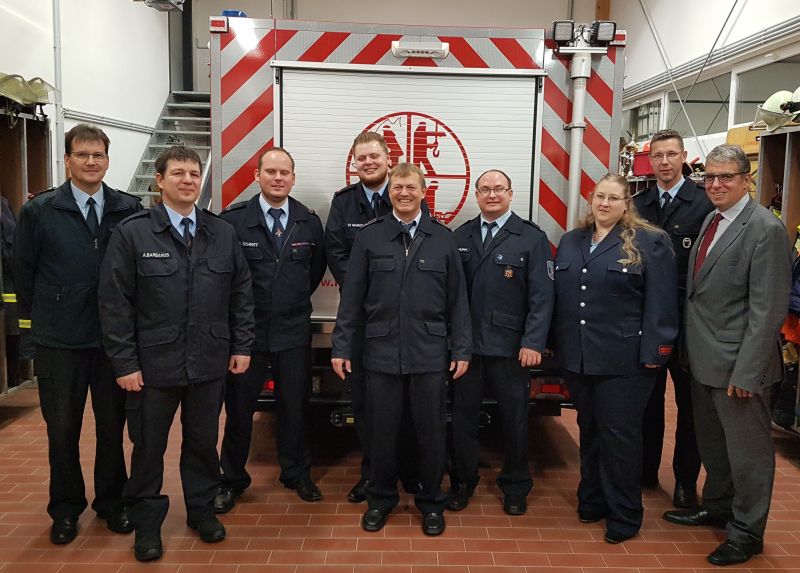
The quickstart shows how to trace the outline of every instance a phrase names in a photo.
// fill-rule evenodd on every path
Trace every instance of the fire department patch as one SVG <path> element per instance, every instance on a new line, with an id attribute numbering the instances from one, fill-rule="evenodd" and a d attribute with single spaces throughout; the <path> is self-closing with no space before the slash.
<path id="1" fill-rule="evenodd" d="M 550 280 L 554 280 L 554 269 L 555 269 L 553 261 L 547 261 L 547 273 Z"/>
<path id="2" fill-rule="evenodd" d="M 658 354 L 661 356 L 671 356 L 673 347 L 670 345 L 660 345 L 658 349 Z"/>
<path id="3" fill-rule="evenodd" d="M 507 266 L 504 272 L 504 277 L 507 278 L 513 278 L 513 269 L 509 266 L 508 268 Z"/>
<path id="4" fill-rule="evenodd" d="M 684 237 L 682 241 L 682 246 L 687 249 L 691 248 L 692 244 L 692 239 L 688 237 Z"/>

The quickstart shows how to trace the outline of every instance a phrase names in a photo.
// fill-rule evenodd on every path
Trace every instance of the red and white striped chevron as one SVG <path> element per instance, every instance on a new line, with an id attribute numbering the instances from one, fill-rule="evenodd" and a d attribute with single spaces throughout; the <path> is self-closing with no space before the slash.
<path id="1" fill-rule="evenodd" d="M 543 91 L 544 103 L 542 122 L 538 222 L 555 245 L 566 227 L 569 161 L 569 136 L 563 125 L 571 121 L 571 81 L 569 77 L 569 60 L 555 53 L 543 30 L 507 29 L 461 29 L 231 18 L 228 33 L 212 34 L 211 51 L 212 155 L 215 208 L 223 208 L 240 198 L 249 197 L 258 190 L 253 176 L 258 156 L 273 144 L 274 101 L 272 60 L 398 66 L 439 66 L 455 68 L 522 69 L 544 69 L 547 74 Z M 617 164 L 623 73 L 624 47 L 609 48 L 609 55 L 594 58 L 588 90 L 581 185 L 582 196 L 587 196 L 596 181 Z M 451 56 L 442 61 L 423 58 L 398 59 L 391 54 L 391 41 L 403 39 L 416 41 L 437 40 L 449 43 Z M 624 44 L 624 34 L 617 38 Z"/>

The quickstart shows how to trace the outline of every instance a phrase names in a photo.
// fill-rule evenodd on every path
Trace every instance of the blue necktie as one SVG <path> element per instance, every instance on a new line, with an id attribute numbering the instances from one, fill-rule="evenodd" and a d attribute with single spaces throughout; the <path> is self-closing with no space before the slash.
<path id="1" fill-rule="evenodd" d="M 268 211 L 273 220 L 272 235 L 273 240 L 277 253 L 282 249 L 284 238 L 284 229 L 280 221 L 281 216 L 283 213 L 283 209 L 271 208 Z"/>
<path id="2" fill-rule="evenodd" d="M 99 228 L 99 222 L 95 208 L 96 202 L 93 197 L 89 197 L 86 202 L 88 209 L 86 220 L 88 226 L 93 236 L 96 236 Z"/>
<path id="3" fill-rule="evenodd" d="M 489 223 L 484 221 L 483 226 L 486 231 L 485 236 L 483 240 L 483 248 L 485 252 L 493 239 L 492 230 L 498 226 L 496 222 Z"/>
<path id="4" fill-rule="evenodd" d="M 191 252 L 192 246 L 192 236 L 190 232 L 190 227 L 193 221 L 188 217 L 184 217 L 181 221 L 183 228 L 183 239 L 188 251 Z"/>

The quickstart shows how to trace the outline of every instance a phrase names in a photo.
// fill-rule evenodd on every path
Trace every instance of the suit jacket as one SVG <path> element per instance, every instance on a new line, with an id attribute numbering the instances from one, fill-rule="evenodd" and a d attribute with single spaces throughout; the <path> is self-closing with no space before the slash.
<path id="1" fill-rule="evenodd" d="M 764 387 L 780 381 L 782 374 L 779 332 L 788 307 L 791 278 L 790 250 L 785 229 L 780 221 L 766 209 L 750 200 L 709 251 L 697 277 L 690 272 L 687 281 L 686 319 L 685 327 L 690 370 L 697 381 L 710 387 L 725 388 L 730 384 L 759 394 Z M 697 253 L 697 244 L 693 247 L 689 260 L 689 268 L 693 269 Z M 702 225 L 701 237 L 713 218 L 711 212 Z"/>
<path id="2" fill-rule="evenodd" d="M 490 356 L 517 357 L 521 347 L 544 352 L 554 304 L 554 294 L 552 274 L 553 265 L 549 243 L 545 233 L 534 224 L 513 214 L 497 233 L 485 253 L 481 233 L 481 218 L 477 217 L 459 227 L 454 233 L 467 281 L 473 330 L 473 354 Z"/>
<path id="3" fill-rule="evenodd" d="M 650 222 L 664 229 L 672 241 L 678 278 L 679 309 L 683 312 L 689 256 L 692 248 L 696 242 L 702 224 L 706 217 L 714 208 L 703 189 L 699 188 L 694 182 L 687 178 L 666 210 L 661 210 L 658 186 L 649 188 L 634 196 L 633 201 L 638 213 Z"/>
<path id="4" fill-rule="evenodd" d="M 627 257 L 622 249 L 621 230 L 617 225 L 590 254 L 592 229 L 576 229 L 565 234 L 559 243 L 555 266 L 556 307 L 554 327 L 557 357 L 562 367 L 571 372 L 593 375 L 616 376 L 641 373 L 645 363 L 663 365 L 669 360 L 678 331 L 677 282 L 675 267 L 668 237 L 662 232 L 637 230 L 636 245 L 643 258 L 643 265 L 633 265 L 622 262 Z"/>
<path id="5" fill-rule="evenodd" d="M 455 241 L 450 230 L 440 223 L 423 214 L 413 240 L 409 242 L 397 220 L 391 215 L 380 217 L 368 224 L 356 235 L 347 270 L 347 280 L 343 287 L 332 340 L 332 357 L 353 359 L 353 340 L 362 328 L 365 339 L 362 363 L 365 369 L 392 374 L 414 374 L 446 371 L 448 364 L 448 341 L 450 360 L 469 360 L 471 356 L 471 329 L 466 284 Z"/>

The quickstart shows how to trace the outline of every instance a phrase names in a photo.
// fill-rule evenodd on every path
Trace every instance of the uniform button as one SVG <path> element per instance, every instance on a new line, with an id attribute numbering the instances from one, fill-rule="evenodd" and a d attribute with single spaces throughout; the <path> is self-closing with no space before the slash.
<path id="1" fill-rule="evenodd" d="M 639 332 L 638 330 L 638 334 L 641 335 L 642 333 L 641 329 Z"/>
<path id="2" fill-rule="evenodd" d="M 580 324 L 583 325 L 587 324 L 586 323 L 586 321 L 582 319 L 581 321 L 580 319 Z"/>
<path id="3" fill-rule="evenodd" d="M 622 271 L 623 273 L 627 273 L 628 271 L 628 269 L 627 268 L 623 268 Z"/>
<path id="4" fill-rule="evenodd" d="M 584 274 L 588 272 L 586 268 L 584 268 L 580 271 Z"/>
<path id="5" fill-rule="evenodd" d="M 581 288 L 582 291 L 585 291 L 587 289 L 586 285 L 582 285 Z"/>
<path id="6" fill-rule="evenodd" d="M 586 306 L 586 303 L 584 302 L 580 302 L 580 307 L 582 308 Z"/>

